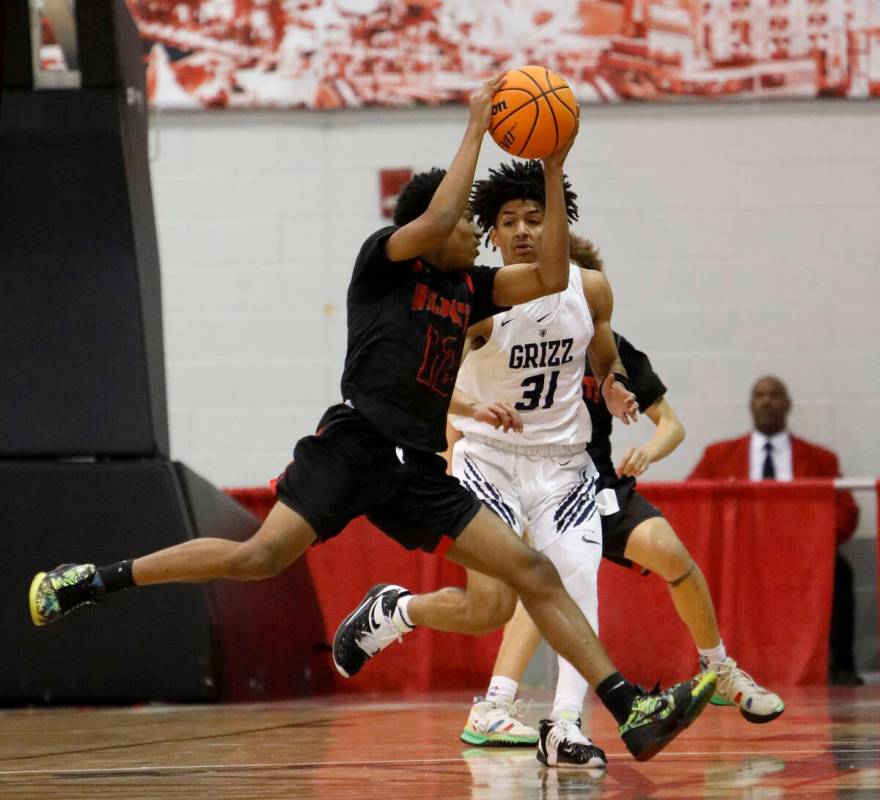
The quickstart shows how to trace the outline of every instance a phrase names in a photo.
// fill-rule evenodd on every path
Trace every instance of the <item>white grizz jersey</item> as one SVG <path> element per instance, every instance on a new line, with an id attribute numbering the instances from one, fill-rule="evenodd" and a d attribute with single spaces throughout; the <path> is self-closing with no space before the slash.
<path id="1" fill-rule="evenodd" d="M 469 417 L 452 416 L 452 424 L 465 435 L 491 442 L 502 449 L 526 450 L 532 447 L 548 447 L 567 452 L 581 451 L 590 440 L 592 431 L 588 409 L 582 400 L 582 385 L 587 348 L 594 334 L 592 318 L 585 296 L 579 267 L 571 264 L 568 287 L 562 292 L 519 305 L 494 316 L 491 336 L 483 346 L 469 353 L 458 375 L 457 386 L 480 403 L 508 402 L 521 412 L 524 428 L 522 433 L 506 432 Z"/>

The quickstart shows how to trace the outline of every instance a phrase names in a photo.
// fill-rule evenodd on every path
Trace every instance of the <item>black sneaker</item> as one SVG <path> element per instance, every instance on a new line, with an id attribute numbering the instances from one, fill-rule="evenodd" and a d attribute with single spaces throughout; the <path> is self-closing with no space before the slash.
<path id="1" fill-rule="evenodd" d="M 96 567 L 92 564 L 63 564 L 48 572 L 41 572 L 34 576 L 29 591 L 29 603 L 31 618 L 34 625 L 43 626 L 53 622 L 80 605 L 99 600 L 103 593 L 101 584 L 95 585 Z"/>
<path id="2" fill-rule="evenodd" d="M 411 593 L 398 585 L 378 584 L 370 589 L 361 603 L 340 624 L 335 634 L 333 644 L 333 659 L 337 671 L 345 677 L 353 677 L 371 657 L 395 641 L 402 641 L 402 636 L 414 629 L 400 619 L 392 619 L 399 598 Z"/>
<path id="3" fill-rule="evenodd" d="M 607 760 L 604 751 L 594 745 L 592 741 L 583 735 L 580 729 L 580 719 L 554 721 L 545 719 L 540 721 L 538 747 L 536 756 L 539 762 L 548 767 L 575 767 L 587 769 L 603 768 L 607 766 Z"/>
<path id="4" fill-rule="evenodd" d="M 620 735 L 631 754 L 639 761 L 648 760 L 658 753 L 697 718 L 713 695 L 717 679 L 716 673 L 707 671 L 688 681 L 677 684 L 664 691 L 637 694 L 633 701 L 629 718 L 619 729 Z"/>

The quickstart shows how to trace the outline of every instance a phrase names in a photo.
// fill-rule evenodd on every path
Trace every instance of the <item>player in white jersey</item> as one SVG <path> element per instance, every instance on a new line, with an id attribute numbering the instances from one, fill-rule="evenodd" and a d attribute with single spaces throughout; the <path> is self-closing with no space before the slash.
<path id="1" fill-rule="evenodd" d="M 537 328 L 540 336 L 546 310 L 533 302 L 497 315 L 470 328 L 471 351 L 459 374 L 459 383 L 477 403 L 485 396 L 496 396 L 522 409 L 524 434 L 492 433 L 488 425 L 469 419 L 451 420 L 464 437 L 454 444 L 453 472 L 491 508 L 497 508 L 499 496 L 518 491 L 524 497 L 534 496 L 524 473 L 514 468 L 513 457 L 503 452 L 487 459 L 493 486 L 474 484 L 475 466 L 460 458 L 475 449 L 478 455 L 509 447 L 528 438 L 534 447 L 544 441 L 556 448 L 564 431 L 573 443 L 582 441 L 581 427 L 571 421 L 584 411 L 596 426 L 589 447 L 599 469 L 604 504 L 602 523 L 604 557 L 631 566 L 633 560 L 667 580 L 678 612 L 691 631 L 704 668 L 723 674 L 714 703 L 737 706 L 748 721 L 763 724 L 777 718 L 785 707 L 778 695 L 761 687 L 725 653 L 708 589 L 699 569 L 660 512 L 635 492 L 635 478 L 653 461 L 673 450 L 684 434 L 671 407 L 662 399 L 666 389 L 647 363 L 647 359 L 619 336 L 621 358 L 641 409 L 659 426 L 651 447 L 629 449 L 615 471 L 610 455 L 611 418 L 594 392 L 589 403 L 583 402 L 581 392 L 549 393 L 552 403 L 527 403 L 526 409 L 512 398 L 523 375 L 524 352 L 516 343 L 531 333 L 521 313 L 543 321 Z M 542 212 L 530 210 L 529 198 L 538 196 L 542 178 L 540 165 L 517 162 L 492 172 L 490 179 L 476 183 L 471 205 L 479 223 L 501 250 L 505 262 L 539 257 Z M 461 739 L 480 745 L 541 744 L 538 733 L 520 723 L 514 712 L 517 683 L 539 642 L 526 613 L 519 608 L 507 629 L 486 698 L 474 704 Z M 602 274 L 602 264 L 593 245 L 573 235 L 570 244 L 571 258 L 586 270 L 580 273 L 588 280 Z M 573 709 L 565 707 L 564 673 L 561 667 L 554 716 L 573 716 Z M 569 332 L 574 352 L 581 337 L 588 335 L 582 322 L 573 319 Z M 578 587 L 568 587 L 595 629 L 596 623 L 582 603 Z M 501 348 L 518 355 L 506 361 L 495 356 Z M 542 550 L 544 532 L 530 543 Z M 448 431 L 447 440 L 455 441 L 455 431 Z M 552 333 L 564 338 L 565 328 Z"/>
<path id="2" fill-rule="evenodd" d="M 468 400 L 482 404 L 489 397 L 518 409 L 523 431 L 496 429 L 467 415 L 450 417 L 455 427 L 464 435 L 455 445 L 452 458 L 453 474 L 520 534 L 527 530 L 530 544 L 553 561 L 565 586 L 596 631 L 598 627 L 597 573 L 602 554 L 602 528 L 596 500 L 597 472 L 585 448 L 591 437 L 590 415 L 581 399 L 586 357 L 602 382 L 607 404 L 626 424 L 638 414 L 634 396 L 625 389 L 625 375 L 610 328 L 613 300 L 609 284 L 601 273 L 586 271 L 572 263 L 567 290 L 542 300 L 514 307 L 469 328 L 469 350 L 459 374 L 451 410 L 457 410 Z M 580 716 L 588 684 L 560 657 L 557 690 L 550 719 L 541 721 L 537 757 L 542 763 L 593 767 L 605 765 L 604 754 L 580 732 Z M 500 203 L 490 225 L 493 245 L 499 235 L 512 237 L 519 258 L 536 258 L 536 240 L 527 233 L 542 224 L 544 203 L 540 192 L 526 192 Z M 461 739 L 472 744 L 535 744 L 535 732 L 521 724 L 490 696 L 475 704 Z M 539 164 L 519 162 L 498 172 L 530 174 L 541 169 Z M 566 203 L 570 221 L 576 217 L 575 196 L 566 182 Z M 477 201 L 490 180 L 476 183 L 473 199 Z"/>

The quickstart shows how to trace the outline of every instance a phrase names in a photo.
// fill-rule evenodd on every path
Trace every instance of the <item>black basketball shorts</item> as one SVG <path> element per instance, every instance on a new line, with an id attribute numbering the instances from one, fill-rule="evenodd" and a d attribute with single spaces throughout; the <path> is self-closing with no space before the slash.
<path id="1" fill-rule="evenodd" d="M 624 556 L 630 534 L 637 526 L 648 519 L 663 517 L 662 512 L 654 506 L 637 491 L 635 478 L 627 478 L 615 481 L 610 487 L 617 496 L 619 511 L 613 514 L 601 517 L 603 534 L 603 558 L 628 568 L 634 568 L 633 562 Z M 642 574 L 649 574 L 647 570 Z"/>
<path id="2" fill-rule="evenodd" d="M 296 445 L 293 459 L 276 484 L 277 498 L 298 513 L 313 527 L 320 542 L 335 537 L 354 518 L 364 514 L 378 528 L 406 548 L 433 552 L 444 535 L 454 540 L 481 509 L 479 501 L 453 477 L 446 474 L 446 462 L 436 454 L 398 448 L 356 410 L 343 403 L 330 408 L 322 417 L 317 434 L 303 438 Z"/>

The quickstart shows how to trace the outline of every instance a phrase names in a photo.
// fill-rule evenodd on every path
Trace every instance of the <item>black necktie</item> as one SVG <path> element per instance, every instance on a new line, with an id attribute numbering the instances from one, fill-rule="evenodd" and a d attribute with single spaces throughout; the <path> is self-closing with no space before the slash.
<path id="1" fill-rule="evenodd" d="M 775 480 L 776 478 L 775 467 L 772 455 L 773 447 L 769 440 L 764 444 L 765 456 L 762 468 L 762 479 L 767 480 Z"/>

